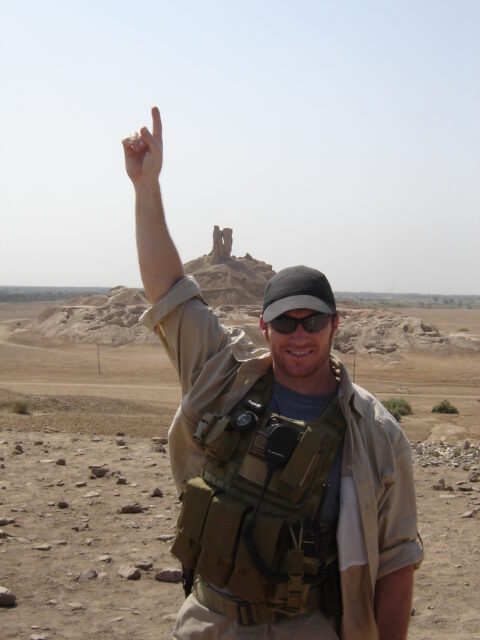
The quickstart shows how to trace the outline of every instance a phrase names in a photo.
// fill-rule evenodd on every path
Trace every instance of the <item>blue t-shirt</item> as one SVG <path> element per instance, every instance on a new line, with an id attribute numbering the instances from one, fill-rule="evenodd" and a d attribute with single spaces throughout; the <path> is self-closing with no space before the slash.
<path id="1" fill-rule="evenodd" d="M 274 378 L 272 394 L 268 410 L 292 419 L 301 420 L 308 422 L 313 422 L 331 398 L 333 394 L 323 395 L 308 395 L 296 392 L 281 385 Z M 342 440 L 327 479 L 320 516 L 320 520 L 326 522 L 333 522 L 338 519 L 340 500 L 341 466 L 343 447 L 343 440 Z"/>

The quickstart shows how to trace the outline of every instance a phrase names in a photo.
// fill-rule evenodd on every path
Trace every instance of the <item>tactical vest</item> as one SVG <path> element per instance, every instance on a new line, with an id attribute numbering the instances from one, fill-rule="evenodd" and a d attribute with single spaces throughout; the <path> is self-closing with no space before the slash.
<path id="1" fill-rule="evenodd" d="M 309 610 L 309 592 L 320 587 L 328 594 L 338 587 L 336 536 L 336 522 L 327 524 L 318 521 L 326 481 L 345 431 L 345 422 L 336 394 L 312 423 L 292 420 L 265 411 L 272 390 L 272 375 L 268 374 L 259 380 L 236 407 L 227 416 L 208 412 L 200 421 L 194 437 L 205 451 L 206 459 L 201 476 L 193 478 L 187 483 L 172 552 L 186 568 L 194 570 L 205 581 L 250 603 L 261 603 L 270 611 L 283 615 L 297 615 Z M 338 602 L 327 604 L 318 605 L 328 615 L 338 614 Z M 336 579 L 335 587 L 327 584 L 330 579 Z"/>

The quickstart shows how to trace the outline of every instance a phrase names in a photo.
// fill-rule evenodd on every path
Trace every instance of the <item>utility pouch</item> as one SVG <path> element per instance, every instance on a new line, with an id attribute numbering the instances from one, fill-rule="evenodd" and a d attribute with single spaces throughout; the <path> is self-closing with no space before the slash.
<path id="1" fill-rule="evenodd" d="M 211 502 L 218 490 L 211 487 L 200 477 L 194 477 L 188 483 L 183 498 L 182 508 L 177 525 L 177 533 L 170 552 L 181 561 L 182 565 L 189 569 L 195 569 L 197 559 L 200 553 L 200 541 L 204 525 Z"/>
<path id="2" fill-rule="evenodd" d="M 276 487 L 280 494 L 295 503 L 301 499 L 306 489 L 309 485 L 313 475 L 317 470 L 317 464 L 319 453 L 319 434 L 309 426 L 305 431 L 300 441 L 293 452 L 285 468 L 281 471 L 277 479 Z"/>
<path id="3" fill-rule="evenodd" d="M 245 520 L 240 537 L 235 560 L 235 566 L 227 586 L 236 595 L 251 602 L 267 601 L 268 593 L 268 576 L 265 576 L 255 564 L 247 547 L 244 532 L 251 522 L 251 513 Z M 252 534 L 252 538 L 257 552 L 264 566 L 274 573 L 277 569 L 278 559 L 281 554 L 282 543 L 284 544 L 285 523 L 283 519 L 265 516 L 257 516 Z"/>
<path id="4" fill-rule="evenodd" d="M 216 462 L 223 462 L 229 460 L 238 445 L 240 434 L 238 431 L 229 430 L 233 421 L 229 415 L 220 415 L 208 413 L 203 416 L 198 425 L 194 438 L 206 452 L 207 457 Z"/>
<path id="5" fill-rule="evenodd" d="M 200 542 L 201 550 L 196 569 L 197 573 L 207 581 L 219 587 L 224 587 L 227 583 L 231 573 L 243 517 L 248 507 L 242 503 L 225 494 L 221 493 L 213 498 L 204 527 Z"/>

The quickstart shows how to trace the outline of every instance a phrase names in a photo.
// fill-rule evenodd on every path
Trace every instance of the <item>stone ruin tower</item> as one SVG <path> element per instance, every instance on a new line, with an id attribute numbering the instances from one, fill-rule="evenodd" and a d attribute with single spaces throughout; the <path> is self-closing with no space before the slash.
<path id="1" fill-rule="evenodd" d="M 211 254 L 211 264 L 218 264 L 226 262 L 230 260 L 231 256 L 233 240 L 233 230 L 230 228 L 225 228 L 221 230 L 216 224 L 213 231 L 213 246 Z"/>

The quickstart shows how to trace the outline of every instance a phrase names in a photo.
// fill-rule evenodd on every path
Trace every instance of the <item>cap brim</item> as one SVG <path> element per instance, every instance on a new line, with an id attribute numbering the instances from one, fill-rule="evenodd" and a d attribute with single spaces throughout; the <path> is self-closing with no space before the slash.
<path id="1" fill-rule="evenodd" d="M 266 324 L 286 312 L 297 309 L 308 309 L 331 315 L 335 315 L 336 311 L 325 302 L 313 296 L 305 295 L 297 295 L 277 300 L 267 307 L 263 313 L 263 320 Z"/>

